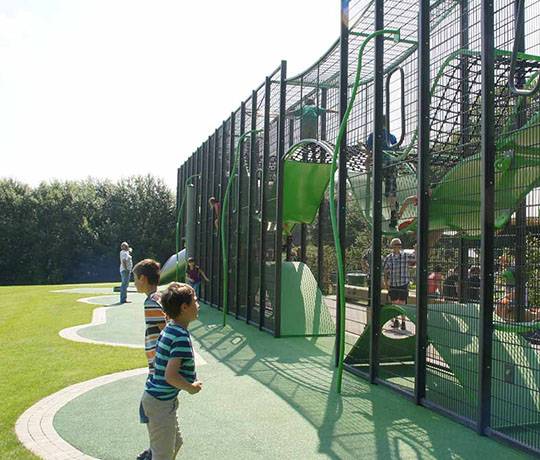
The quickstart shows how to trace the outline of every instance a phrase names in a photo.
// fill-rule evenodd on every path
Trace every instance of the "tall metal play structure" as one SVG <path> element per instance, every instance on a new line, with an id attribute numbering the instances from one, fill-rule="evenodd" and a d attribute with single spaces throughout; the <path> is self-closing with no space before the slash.
<path id="1" fill-rule="evenodd" d="M 289 76 L 285 60 L 227 118 L 178 170 L 179 251 L 188 231 L 193 254 L 211 280 L 201 291 L 205 303 L 276 336 L 336 336 L 336 368 L 391 388 L 478 431 L 538 455 L 540 450 L 540 3 L 529 0 L 341 0 L 341 36 L 317 62 L 299 75 Z M 390 239 L 398 237 L 415 263 L 407 268 L 411 281 L 407 303 L 400 305 L 390 304 L 382 282 Z M 193 192 L 189 212 L 183 204 L 186 191 Z M 393 327 L 397 318 L 405 330 Z"/>

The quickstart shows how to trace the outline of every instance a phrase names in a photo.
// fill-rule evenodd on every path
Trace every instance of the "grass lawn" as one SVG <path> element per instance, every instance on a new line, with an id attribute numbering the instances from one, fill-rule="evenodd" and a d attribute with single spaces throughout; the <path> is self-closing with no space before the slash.
<path id="1" fill-rule="evenodd" d="M 2 340 L 2 359 L 3 377 L 0 381 L 0 392 L 3 396 L 3 406 L 0 412 L 0 457 L 20 460 L 37 458 L 18 443 L 14 430 L 16 420 L 25 410 L 39 400 L 67 386 L 99 376 L 123 370 L 143 367 L 147 364 L 142 350 L 78 343 L 65 340 L 58 335 L 59 331 L 67 327 L 90 322 L 95 305 L 77 302 L 76 300 L 86 295 L 77 294 L 55 293 L 50 291 L 74 286 L 19 286 L 15 287 L 0 287 L 0 336 Z M 112 284 L 99 286 L 112 287 Z"/>

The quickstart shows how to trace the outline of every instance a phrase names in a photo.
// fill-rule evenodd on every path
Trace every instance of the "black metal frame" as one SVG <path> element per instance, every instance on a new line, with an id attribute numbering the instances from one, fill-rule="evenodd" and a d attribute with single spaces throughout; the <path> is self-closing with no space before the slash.
<path id="1" fill-rule="evenodd" d="M 419 25 L 419 43 L 418 60 L 419 74 L 418 97 L 419 125 L 418 148 L 418 189 L 417 194 L 419 198 L 418 205 L 417 256 L 417 312 L 415 370 L 415 382 L 414 397 L 417 404 L 422 402 L 426 394 L 426 357 L 427 345 L 428 273 L 428 267 L 429 197 L 428 193 L 430 176 L 430 49 L 430 0 L 422 0 L 420 4 Z"/>
<path id="2" fill-rule="evenodd" d="M 373 203 L 372 238 L 372 257 L 371 264 L 372 270 L 370 282 L 371 327 L 369 381 L 374 384 L 378 378 L 379 368 L 379 341 L 381 325 L 380 320 L 381 292 L 381 249 L 382 221 L 382 190 L 383 132 L 384 124 L 383 120 L 384 94 L 383 70 L 384 58 L 384 38 L 379 36 L 375 38 L 375 54 L 374 103 L 373 152 L 372 151 L 373 171 L 372 189 Z M 384 0 L 375 0 L 375 19 L 374 30 L 378 31 L 384 29 Z"/>
<path id="3" fill-rule="evenodd" d="M 462 158 L 472 155 L 475 136 L 481 133 L 482 164 L 481 177 L 481 268 L 478 369 L 475 414 L 465 415 L 430 399 L 428 386 L 434 366 L 428 354 L 428 312 L 430 308 L 428 293 L 428 275 L 432 261 L 429 245 L 430 188 L 435 173 L 433 140 L 432 73 L 449 47 L 434 51 L 440 44 L 432 30 L 434 11 L 432 0 L 420 0 L 419 7 L 416 76 L 397 65 L 385 67 L 385 38 L 378 36 L 366 64 L 375 76 L 360 93 L 370 113 L 351 122 L 341 146 L 337 199 L 338 211 L 338 230 L 342 242 L 346 240 L 348 149 L 366 134 L 365 127 L 374 134 L 372 180 L 371 272 L 369 291 L 369 302 L 372 314 L 368 373 L 347 364 L 347 369 L 371 382 L 387 386 L 419 404 L 437 411 L 485 434 L 531 452 L 531 448 L 491 428 L 491 375 L 493 334 L 495 235 L 494 170 L 496 127 L 495 14 L 493 0 L 463 0 L 451 20 L 453 34 L 459 19 L 458 47 L 465 49 L 476 46 L 481 36 L 481 81 L 481 98 L 475 100 L 465 89 L 457 103 L 459 112 L 459 146 Z M 190 157 L 177 171 L 177 210 L 185 193 L 183 185 L 190 175 L 201 173 L 201 177 L 195 181 L 198 201 L 195 255 L 219 282 L 203 288 L 203 299 L 220 309 L 223 292 L 229 292 L 231 313 L 262 330 L 270 330 L 277 337 L 281 337 L 281 265 L 283 245 L 284 159 L 286 148 L 295 143 L 300 123 L 287 116 L 307 97 L 316 96 L 319 107 L 335 108 L 329 97 L 339 96 L 339 120 L 343 119 L 351 85 L 349 74 L 351 58 L 359 48 L 354 36 L 366 36 L 366 32 L 356 32 L 357 19 L 349 20 L 350 0 L 341 0 L 341 33 L 339 42 L 305 73 L 287 80 L 287 62 L 282 61 L 280 66 Z M 414 358 L 414 391 L 392 383 L 384 377 L 386 371 L 380 364 L 382 247 L 383 235 L 383 117 L 385 110 L 389 122 L 391 76 L 399 71 L 401 79 L 401 142 L 412 137 L 407 127 L 404 99 L 411 100 L 411 93 L 417 95 L 418 109 L 413 118 L 417 121 L 418 137 L 415 145 L 417 174 L 417 202 L 416 344 Z M 256 119 L 264 97 L 262 153 L 259 152 L 255 134 L 251 134 L 251 142 L 241 146 L 241 157 L 249 145 L 249 182 L 238 172 L 226 221 L 226 232 L 240 234 L 241 225 L 247 225 L 247 239 L 236 238 L 230 249 L 236 261 L 228 286 L 222 286 L 221 252 L 215 260 L 213 253 L 219 249 L 219 238 L 213 236 L 214 226 L 207 200 L 212 195 L 223 201 L 226 182 L 230 179 L 238 135 L 261 126 Z M 523 321 L 526 295 L 527 223 L 526 203 L 522 203 L 517 213 L 515 241 L 518 319 Z M 317 217 L 317 232 L 307 224 L 300 225 L 300 260 L 307 263 L 307 250 L 316 245 L 317 281 L 322 284 L 326 268 L 324 230 L 329 225 L 324 200 Z M 460 295 L 463 302 L 469 249 L 479 243 L 456 237 L 445 246 L 458 255 Z M 393 11 L 385 6 L 384 0 L 375 0 L 369 11 L 374 14 L 373 31 L 391 27 Z M 513 0 L 516 4 L 516 34 L 512 54 L 514 62 L 518 52 L 525 51 L 523 14 L 519 7 L 521 0 Z M 276 192 L 274 207 L 270 203 L 270 166 L 272 129 L 277 139 Z M 337 130 L 335 120 L 324 113 L 320 117 L 319 138 L 332 142 Z M 473 57 L 465 54 L 456 66 L 462 82 L 469 82 Z M 472 26 L 476 4 L 481 5 L 480 34 Z M 268 290 L 273 290 L 273 328 L 269 328 L 267 299 L 272 297 Z M 470 126 L 477 109 L 481 110 L 482 130 Z M 279 107 L 271 102 L 272 88 L 279 84 Z M 344 318 L 336 314 L 336 328 L 338 333 L 346 326 Z M 524 88 L 525 81 L 511 71 L 510 80 Z M 525 115 L 517 118 L 516 130 L 527 122 Z M 247 196 L 247 223 L 243 216 L 242 205 Z M 271 244 L 268 240 L 275 223 L 275 238 Z M 260 212 L 260 228 L 254 222 L 256 212 Z M 346 243 L 338 251 L 345 257 Z M 255 248 L 258 254 L 252 260 L 249 256 Z M 267 275 L 273 262 L 272 281 Z M 252 277 L 253 270 L 259 270 L 259 278 Z M 402 43 L 415 44 L 410 37 Z M 267 215 L 275 206 L 275 216 Z M 340 362 L 336 347 L 336 365 Z M 249 127 L 245 116 L 251 116 Z M 263 171 L 257 171 L 259 160 Z M 272 259 L 265 259 L 273 251 Z"/>

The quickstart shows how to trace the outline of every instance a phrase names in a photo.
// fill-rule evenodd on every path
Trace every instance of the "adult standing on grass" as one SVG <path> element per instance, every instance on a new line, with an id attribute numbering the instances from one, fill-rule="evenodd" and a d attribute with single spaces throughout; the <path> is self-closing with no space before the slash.
<path id="1" fill-rule="evenodd" d="M 131 271 L 132 271 L 133 265 L 131 253 L 131 249 L 126 241 L 121 243 L 120 260 L 120 272 L 121 278 L 120 301 L 121 304 L 129 302 L 127 299 L 127 291 L 129 283 Z"/>
<path id="2" fill-rule="evenodd" d="M 416 263 L 415 255 L 402 252 L 402 241 L 398 238 L 393 238 L 390 244 L 392 251 L 385 259 L 383 267 L 384 271 L 384 279 L 385 287 L 388 291 L 388 296 L 391 303 L 398 305 L 404 305 L 407 303 L 410 278 L 408 268 Z M 405 316 L 401 315 L 401 330 L 406 330 L 405 320 Z M 399 328 L 399 320 L 395 318 L 392 325 L 393 328 Z"/>

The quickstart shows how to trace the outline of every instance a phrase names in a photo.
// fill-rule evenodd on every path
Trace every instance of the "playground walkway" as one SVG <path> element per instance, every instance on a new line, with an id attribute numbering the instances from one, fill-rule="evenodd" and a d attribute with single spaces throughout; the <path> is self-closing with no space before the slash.
<path id="1" fill-rule="evenodd" d="M 203 391 L 195 396 L 181 395 L 179 416 L 185 440 L 183 456 L 187 458 L 335 459 L 375 458 L 386 459 L 470 459 L 488 456 L 492 459 L 529 458 L 492 440 L 480 437 L 470 430 L 430 411 L 415 405 L 387 389 L 370 385 L 350 375 L 345 375 L 343 396 L 336 395 L 333 390 L 333 338 L 298 338 L 276 339 L 240 321 L 230 319 L 227 328 L 221 328 L 222 315 L 215 310 L 203 304 L 199 320 L 193 324 L 192 331 L 196 348 L 200 355 L 198 374 L 204 385 Z M 137 422 L 138 404 L 145 377 L 144 373 L 135 372 L 120 375 L 118 381 L 108 377 L 92 388 L 83 385 L 80 394 L 71 396 L 63 407 L 57 407 L 54 415 L 49 414 L 53 430 L 62 439 L 80 452 L 80 458 L 123 459 L 132 458 L 146 446 L 147 438 L 144 426 Z M 92 339 L 118 341 L 116 334 L 121 323 L 134 326 L 121 340 L 132 347 L 143 328 L 132 320 L 142 315 L 139 298 L 132 306 L 112 307 L 106 313 L 106 322 L 81 329 L 80 334 Z"/>

